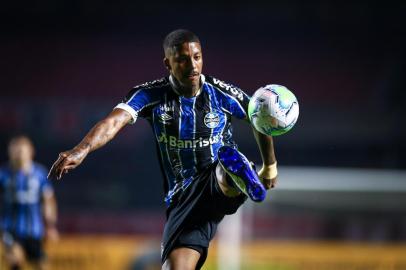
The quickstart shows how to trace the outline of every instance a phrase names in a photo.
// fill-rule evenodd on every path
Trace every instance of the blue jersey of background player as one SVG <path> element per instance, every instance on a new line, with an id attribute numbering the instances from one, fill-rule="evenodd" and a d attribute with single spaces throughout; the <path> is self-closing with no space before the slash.
<path id="1" fill-rule="evenodd" d="M 61 153 L 51 168 L 49 176 L 59 179 L 71 169 L 76 168 L 90 152 L 99 148 L 112 139 L 122 127 L 129 123 L 133 123 L 139 117 L 144 117 L 150 121 L 155 135 L 162 167 L 165 174 L 168 209 L 162 244 L 162 257 L 163 269 L 200 269 L 206 258 L 209 242 L 214 236 L 218 224 L 226 214 L 233 214 L 245 200 L 247 194 L 253 201 L 262 201 L 265 196 L 265 188 L 273 187 L 276 180 L 276 161 L 274 153 L 272 137 L 261 134 L 254 130 L 254 134 L 257 141 L 263 162 L 263 166 L 257 175 L 246 158 L 233 147 L 230 126 L 230 116 L 247 119 L 248 96 L 238 88 L 211 77 L 202 75 L 203 59 L 200 42 L 196 35 L 189 31 L 180 29 L 169 33 L 164 40 L 164 64 L 170 73 L 169 77 L 143 84 L 134 88 L 127 96 L 107 117 L 96 124 L 77 146 L 70 150 Z"/>
<path id="2" fill-rule="evenodd" d="M 55 227 L 56 217 L 56 204 L 53 189 L 50 183 L 47 179 L 46 171 L 44 167 L 33 161 L 34 149 L 32 142 L 26 136 L 19 136 L 11 139 L 8 149 L 9 157 L 9 163 L 0 168 L 0 192 L 2 199 L 2 210 L 1 221 L 2 241 L 6 251 L 6 260 L 11 269 L 19 269 L 25 259 L 33 263 L 35 269 L 45 269 L 46 266 L 42 243 L 44 236 L 55 238 L 58 235 Z"/>

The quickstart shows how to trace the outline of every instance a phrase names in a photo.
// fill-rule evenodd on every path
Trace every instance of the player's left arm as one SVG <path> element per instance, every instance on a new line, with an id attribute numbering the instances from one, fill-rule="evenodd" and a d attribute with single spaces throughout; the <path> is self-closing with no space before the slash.
<path id="1" fill-rule="evenodd" d="M 57 204 L 54 192 L 52 188 L 46 188 L 43 192 L 42 199 L 43 203 L 42 208 L 43 206 L 42 212 L 45 225 L 45 235 L 46 239 L 56 241 L 54 240 L 58 240 L 59 236 L 59 235 L 56 224 L 57 224 Z"/>
<path id="2" fill-rule="evenodd" d="M 211 77 L 207 77 L 208 82 L 214 85 L 219 89 L 221 94 L 220 96 L 221 106 L 229 113 L 236 118 L 244 120 L 251 124 L 248 115 L 248 109 L 250 98 L 242 89 L 218 80 Z M 272 137 L 263 134 L 257 131 L 253 128 L 254 135 L 258 145 L 263 162 L 262 167 L 258 173 L 266 189 L 272 188 L 275 186 L 277 173 L 276 162 Z"/>
<path id="3" fill-rule="evenodd" d="M 263 162 L 262 167 L 258 173 L 258 174 L 262 181 L 266 189 L 274 188 L 276 184 L 277 178 L 277 163 L 274 150 L 273 137 L 263 134 L 259 132 L 254 128 L 252 128 L 257 144 L 258 144 L 261 156 Z"/>

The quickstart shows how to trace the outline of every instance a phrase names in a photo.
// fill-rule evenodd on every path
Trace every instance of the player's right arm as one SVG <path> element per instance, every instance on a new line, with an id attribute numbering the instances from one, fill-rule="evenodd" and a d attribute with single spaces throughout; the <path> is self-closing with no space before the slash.
<path id="1" fill-rule="evenodd" d="M 101 147 L 114 138 L 117 133 L 128 123 L 131 121 L 132 117 L 130 113 L 120 108 L 116 108 L 105 118 L 97 123 L 87 134 L 78 145 L 76 145 L 73 149 L 60 153 L 58 158 L 52 166 L 47 177 L 52 178 L 60 179 L 64 174 L 80 165 L 89 153 Z"/>

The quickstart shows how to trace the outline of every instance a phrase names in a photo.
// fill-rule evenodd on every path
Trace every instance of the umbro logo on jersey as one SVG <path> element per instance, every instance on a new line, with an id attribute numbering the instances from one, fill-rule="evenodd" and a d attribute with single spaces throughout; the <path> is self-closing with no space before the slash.
<path id="1" fill-rule="evenodd" d="M 165 122 L 173 119 L 173 117 L 165 112 L 162 112 L 164 113 L 158 115 L 158 116 L 162 122 Z"/>
<path id="2" fill-rule="evenodd" d="M 168 121 L 173 119 L 173 117 L 168 113 L 173 113 L 174 109 L 174 108 L 173 104 L 164 104 L 159 106 L 158 116 L 161 122 L 165 123 Z"/>
<path id="3" fill-rule="evenodd" d="M 212 112 L 210 112 L 206 114 L 204 118 L 204 123 L 207 127 L 212 129 L 218 126 L 220 122 L 220 118 L 218 113 Z"/>

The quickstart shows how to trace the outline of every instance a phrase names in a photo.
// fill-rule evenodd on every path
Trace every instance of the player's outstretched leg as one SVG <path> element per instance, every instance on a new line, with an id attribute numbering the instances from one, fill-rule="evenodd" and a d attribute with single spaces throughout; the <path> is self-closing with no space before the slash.
<path id="1" fill-rule="evenodd" d="M 260 202 L 264 200 L 266 196 L 266 191 L 256 172 L 252 167 L 250 163 L 246 157 L 241 153 L 237 150 L 229 146 L 222 146 L 218 151 L 218 158 L 219 162 L 222 167 L 232 179 L 236 187 L 249 197 L 256 202 Z"/>

